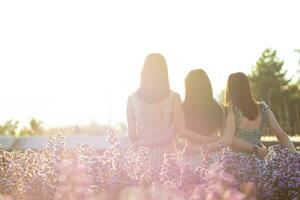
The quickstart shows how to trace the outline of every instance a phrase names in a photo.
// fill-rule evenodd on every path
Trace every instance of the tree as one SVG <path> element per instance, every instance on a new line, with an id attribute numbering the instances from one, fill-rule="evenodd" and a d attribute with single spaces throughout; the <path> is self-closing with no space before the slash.
<path id="1" fill-rule="evenodd" d="M 296 84 L 289 85 L 289 95 L 288 93 L 289 100 L 288 105 L 289 103 L 290 117 L 290 121 L 291 125 L 294 129 L 293 132 L 297 134 L 299 134 L 300 128 L 300 91 L 299 87 L 296 82 Z"/>
<path id="2" fill-rule="evenodd" d="M 249 76 L 249 78 L 254 96 L 259 100 L 267 102 L 269 106 L 270 106 L 280 122 L 284 122 L 286 126 L 290 127 L 289 126 L 290 119 L 289 108 L 289 84 L 291 80 L 286 78 L 287 71 L 283 69 L 284 61 L 280 60 L 277 56 L 277 51 L 269 48 L 264 50 L 258 61 L 257 60 L 256 65 Z"/>
<path id="3" fill-rule="evenodd" d="M 285 76 L 287 71 L 283 71 L 283 66 L 284 62 L 278 58 L 276 50 L 268 49 L 264 50 L 264 51 L 259 59 L 256 63 L 256 65 L 252 71 L 249 77 L 254 94 L 257 99 L 263 100 L 267 102 L 271 105 L 271 101 L 276 98 L 282 96 L 282 92 L 287 89 L 288 84 L 291 80 L 286 80 Z"/>
<path id="4" fill-rule="evenodd" d="M 6 121 L 3 125 L 0 125 L 0 135 L 7 135 L 16 136 L 17 134 L 17 130 L 19 125 L 19 121 L 10 120 Z"/>
<path id="5" fill-rule="evenodd" d="M 37 120 L 33 118 L 34 119 L 31 119 L 29 123 L 30 125 L 31 134 L 33 135 L 37 135 L 41 134 L 43 130 L 42 126 L 42 122 Z"/>
<path id="6" fill-rule="evenodd" d="M 19 128 L 19 121 L 11 120 L 6 121 L 6 122 L 1 125 L 0 126 L 0 135 L 5 135 L 14 136 L 19 137 L 17 136 L 22 136 L 37 135 L 42 134 L 44 129 L 43 129 L 41 121 L 39 121 L 35 119 L 31 119 L 31 120 L 29 123 L 29 128 L 25 127 L 23 127 L 20 131 Z"/>
<path id="7" fill-rule="evenodd" d="M 297 83 L 298 87 L 300 87 L 300 76 L 298 78 L 298 82 Z M 295 52 L 297 52 L 299 55 L 300 57 L 300 49 L 296 49 Z M 299 56 L 298 65 L 300 67 L 300 58 Z M 298 71 L 299 75 L 300 75 L 300 68 L 299 69 Z"/>

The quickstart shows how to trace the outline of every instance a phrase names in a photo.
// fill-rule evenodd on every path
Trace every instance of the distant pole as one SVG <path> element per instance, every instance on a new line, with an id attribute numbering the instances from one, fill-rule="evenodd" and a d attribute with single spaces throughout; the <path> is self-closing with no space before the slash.
<path id="1" fill-rule="evenodd" d="M 108 79 L 107 82 L 108 96 L 108 100 L 107 98 L 108 102 L 108 123 L 111 128 L 112 124 L 112 120 L 111 122 L 112 114 L 112 109 L 111 94 L 111 82 L 112 72 L 110 67 L 108 71 L 107 70 L 107 75 Z"/>
<path id="2" fill-rule="evenodd" d="M 110 128 L 111 126 L 111 93 L 110 88 L 109 86 L 108 93 L 108 121 Z"/>

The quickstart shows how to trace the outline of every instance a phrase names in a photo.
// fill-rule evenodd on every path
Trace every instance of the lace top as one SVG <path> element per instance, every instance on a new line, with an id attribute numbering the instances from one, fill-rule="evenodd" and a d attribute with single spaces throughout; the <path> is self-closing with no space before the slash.
<path id="1" fill-rule="evenodd" d="M 236 131 L 235 129 L 236 136 L 244 140 L 253 144 L 254 145 L 260 145 L 261 139 L 262 134 L 263 136 L 263 131 L 268 125 L 268 107 L 265 102 L 261 102 L 259 103 L 261 114 L 261 124 L 259 128 L 254 129 L 250 130 L 242 129 L 240 126 L 241 118 L 243 117 L 243 113 L 242 112 L 239 108 L 235 107 L 234 109 L 235 119 Z"/>
<path id="2" fill-rule="evenodd" d="M 135 118 L 138 137 L 146 139 L 155 137 L 166 133 L 170 125 L 172 120 L 173 108 L 174 96 L 174 92 L 171 91 L 169 96 L 164 99 L 163 101 L 151 104 L 148 104 L 140 100 L 136 94 L 131 95 L 132 101 L 132 106 Z M 148 147 L 149 152 L 148 153 L 148 157 L 151 165 L 154 169 L 155 173 L 159 171 L 165 154 L 174 153 L 175 149 L 174 142 L 170 141 L 164 145 L 154 146 Z"/>
<path id="3" fill-rule="evenodd" d="M 137 95 L 135 94 L 132 95 L 132 104 L 135 117 L 136 121 L 137 130 L 138 130 L 139 137 L 143 137 L 147 138 L 155 136 L 155 135 L 164 134 L 170 125 L 172 119 L 173 103 L 173 99 L 174 93 L 171 91 L 169 96 L 164 99 L 163 102 L 159 102 L 156 104 L 162 104 L 162 107 L 158 107 L 161 108 L 156 110 L 155 109 L 150 111 L 152 112 L 147 112 L 147 110 L 143 109 L 143 106 Z M 154 105 L 152 104 L 146 104 L 149 105 Z"/>

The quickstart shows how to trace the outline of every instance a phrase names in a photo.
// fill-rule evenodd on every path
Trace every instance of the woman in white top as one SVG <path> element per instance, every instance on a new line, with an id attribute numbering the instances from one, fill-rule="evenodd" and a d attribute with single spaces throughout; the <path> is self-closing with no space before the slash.
<path id="1" fill-rule="evenodd" d="M 184 115 L 180 98 L 178 94 L 170 90 L 167 65 L 163 56 L 159 54 L 155 53 L 147 56 L 142 70 L 140 86 L 137 91 L 128 98 L 127 111 L 128 128 L 130 140 L 137 146 L 145 146 L 149 147 L 149 158 L 152 166 L 159 169 L 163 159 L 163 155 L 167 153 L 175 153 L 176 151 L 174 140 L 177 133 L 183 136 L 188 136 L 194 140 L 199 142 L 206 143 L 214 141 L 218 138 L 216 134 L 210 137 L 203 136 L 186 129 Z"/>

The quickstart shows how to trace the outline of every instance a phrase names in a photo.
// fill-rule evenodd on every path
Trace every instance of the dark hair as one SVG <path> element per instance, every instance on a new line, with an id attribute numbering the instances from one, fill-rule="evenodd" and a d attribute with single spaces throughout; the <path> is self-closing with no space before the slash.
<path id="1" fill-rule="evenodd" d="M 243 73 L 242 72 L 238 72 L 230 75 L 228 79 L 227 84 L 225 99 L 225 103 L 227 106 L 231 104 L 235 106 L 241 110 L 244 116 L 251 120 L 257 119 L 256 118 L 258 114 L 258 108 L 257 103 L 253 97 L 251 93 L 248 77 Z"/>
<path id="2" fill-rule="evenodd" d="M 211 83 L 205 71 L 201 69 L 193 70 L 187 75 L 185 82 L 185 99 L 183 103 L 183 107 L 186 118 L 187 121 L 190 118 L 198 118 L 205 121 L 211 132 L 212 131 L 222 128 L 223 118 L 223 111 L 220 105 L 215 101 L 213 97 L 213 93 Z"/>
<path id="3" fill-rule="evenodd" d="M 138 96 L 146 102 L 149 103 L 153 103 L 161 100 L 168 96 L 170 93 L 170 88 L 168 74 L 167 64 L 164 57 L 161 54 L 155 53 L 148 55 L 145 60 L 143 68 L 141 73 L 141 77 L 140 86 L 137 92 Z"/>

